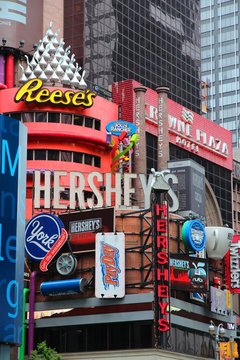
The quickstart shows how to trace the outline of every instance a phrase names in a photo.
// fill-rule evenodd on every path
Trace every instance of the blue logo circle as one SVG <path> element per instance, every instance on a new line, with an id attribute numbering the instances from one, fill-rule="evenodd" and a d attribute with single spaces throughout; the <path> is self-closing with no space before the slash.
<path id="1" fill-rule="evenodd" d="M 198 252 L 204 249 L 206 245 L 206 233 L 204 225 L 198 220 L 188 220 L 183 224 L 182 231 L 182 237 L 184 244 L 188 250 L 192 251 L 196 251 Z"/>
<path id="2" fill-rule="evenodd" d="M 59 238 L 62 232 L 62 228 L 64 228 L 62 221 L 58 217 L 48 213 L 41 213 L 41 214 L 34 216 L 28 223 L 26 227 L 25 236 L 25 248 L 27 253 L 32 260 L 37 261 L 41 261 Z"/>

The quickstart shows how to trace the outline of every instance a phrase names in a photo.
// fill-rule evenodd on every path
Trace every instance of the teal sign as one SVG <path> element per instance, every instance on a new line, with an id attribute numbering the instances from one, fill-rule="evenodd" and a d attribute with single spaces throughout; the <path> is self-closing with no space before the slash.
<path id="1" fill-rule="evenodd" d="M 27 129 L 23 124 L 16 120 L 6 116 L 0 115 L 0 216 L 0 301 L 1 305 L 0 328 L 0 343 L 21 345 L 22 337 L 22 316 L 23 296 L 24 274 L 24 253 L 25 219 L 26 183 L 26 166 L 27 144 Z"/>
<path id="2" fill-rule="evenodd" d="M 188 220 L 183 224 L 182 231 L 182 239 L 186 248 L 190 251 L 194 251 L 198 252 L 204 249 L 206 245 L 206 234 L 204 225 L 198 220 Z"/>

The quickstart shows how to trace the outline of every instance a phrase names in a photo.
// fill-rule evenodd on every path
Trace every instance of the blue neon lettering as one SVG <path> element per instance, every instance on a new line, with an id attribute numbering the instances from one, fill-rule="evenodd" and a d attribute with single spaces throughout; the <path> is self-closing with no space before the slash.
<path id="1" fill-rule="evenodd" d="M 2 162 L 1 173 L 4 174 L 5 174 L 6 169 L 5 168 L 5 161 L 6 155 L 7 153 L 7 158 L 9 166 L 11 176 L 14 176 L 19 158 L 19 152 L 20 148 L 19 145 L 17 151 L 14 162 L 12 165 L 11 159 L 8 142 L 7 140 L 2 140 Z"/>

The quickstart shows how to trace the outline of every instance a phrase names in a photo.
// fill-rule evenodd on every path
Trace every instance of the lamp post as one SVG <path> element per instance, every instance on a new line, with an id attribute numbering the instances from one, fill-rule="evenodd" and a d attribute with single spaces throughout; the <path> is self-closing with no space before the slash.
<path id="1" fill-rule="evenodd" d="M 215 331 L 216 329 L 214 322 L 211 319 L 210 324 L 208 330 L 211 336 L 214 336 L 215 334 L 215 344 L 216 360 L 218 360 L 220 359 L 219 352 L 219 346 L 220 338 L 224 337 L 226 333 L 222 323 L 220 323 L 217 327 L 217 331 Z"/>

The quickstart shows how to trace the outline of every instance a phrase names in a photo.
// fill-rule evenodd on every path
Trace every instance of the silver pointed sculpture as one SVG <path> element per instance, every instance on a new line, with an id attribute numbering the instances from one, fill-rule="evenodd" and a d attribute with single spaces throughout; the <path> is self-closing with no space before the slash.
<path id="1" fill-rule="evenodd" d="M 25 66 L 21 65 L 22 73 L 21 77 L 19 81 L 23 83 L 27 82 L 29 79 L 38 78 L 42 80 L 45 83 L 62 85 L 77 89 L 85 89 L 87 85 L 84 79 L 85 75 L 85 70 L 80 74 L 81 68 L 76 61 L 75 54 L 71 54 L 71 46 L 64 47 L 65 43 L 62 37 L 59 42 L 57 38 L 60 31 L 59 29 L 54 33 L 52 29 L 52 22 L 51 20 L 49 27 L 41 40 L 40 40 L 31 60 L 25 55 L 26 61 Z"/>

